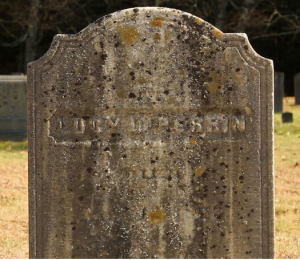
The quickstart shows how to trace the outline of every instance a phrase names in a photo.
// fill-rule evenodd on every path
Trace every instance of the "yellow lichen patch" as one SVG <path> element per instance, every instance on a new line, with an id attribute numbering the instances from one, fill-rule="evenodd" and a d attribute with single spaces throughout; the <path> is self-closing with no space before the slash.
<path id="1" fill-rule="evenodd" d="M 246 113 L 248 114 L 252 114 L 250 108 L 246 106 L 245 109 Z"/>
<path id="2" fill-rule="evenodd" d="M 197 168 L 195 172 L 195 175 L 200 176 L 204 173 L 204 168 L 200 166 L 200 167 Z"/>
<path id="3" fill-rule="evenodd" d="M 170 35 L 171 34 L 167 33 L 165 35 L 165 41 L 168 41 L 170 37 Z"/>
<path id="4" fill-rule="evenodd" d="M 146 79 L 144 77 L 140 77 L 138 80 L 140 84 L 142 84 L 146 83 Z"/>
<path id="5" fill-rule="evenodd" d="M 239 72 L 241 71 L 237 71 L 233 73 L 234 77 L 234 79 L 237 83 L 238 81 L 238 86 L 242 86 L 243 87 L 245 83 L 246 85 L 247 81 L 247 77 L 245 77 L 244 73 Z"/>
<path id="6" fill-rule="evenodd" d="M 84 211 L 84 219 L 89 220 L 91 219 L 91 216 L 90 209 L 88 209 Z"/>
<path id="7" fill-rule="evenodd" d="M 195 19 L 195 23 L 198 23 L 196 24 L 200 25 L 205 21 L 197 17 Z"/>
<path id="8" fill-rule="evenodd" d="M 164 22 L 163 18 L 159 17 L 155 18 L 155 19 L 151 21 L 151 25 L 157 27 L 163 26 L 162 25 Z"/>
<path id="9" fill-rule="evenodd" d="M 154 224 L 158 224 L 162 222 L 164 220 L 165 216 L 165 210 L 156 210 L 152 212 L 149 215 L 149 220 Z"/>
<path id="10" fill-rule="evenodd" d="M 222 89 L 222 85 L 223 87 L 224 83 L 227 79 L 228 78 L 226 74 L 216 73 L 218 72 L 214 71 L 210 73 L 210 77 L 212 78 L 212 81 L 208 83 L 207 82 L 208 87 L 209 88 L 207 88 L 210 93 L 215 93 L 219 90 L 220 92 Z"/>
<path id="11" fill-rule="evenodd" d="M 197 143 L 197 139 L 195 137 L 191 137 L 193 138 L 190 138 L 190 143 L 195 144 Z"/>
<path id="12" fill-rule="evenodd" d="M 154 38 L 154 40 L 160 40 L 161 38 L 161 36 L 157 33 Z"/>
<path id="13" fill-rule="evenodd" d="M 111 28 L 113 24 L 114 23 L 110 20 L 109 19 L 106 23 L 106 28 L 110 27 Z"/>
<path id="14" fill-rule="evenodd" d="M 126 27 L 126 28 L 122 26 L 118 26 L 118 28 L 117 29 L 121 36 L 122 41 L 126 44 L 129 45 L 131 45 L 137 42 L 137 41 L 140 37 L 140 33 L 138 33 L 136 29 L 133 27 Z"/>
<path id="15" fill-rule="evenodd" d="M 186 73 L 185 72 L 181 70 L 182 71 L 179 71 L 180 76 L 182 77 L 186 77 Z"/>
<path id="16" fill-rule="evenodd" d="M 224 37 L 224 33 L 218 29 L 216 28 L 215 28 L 211 31 L 213 35 L 222 40 Z"/>
<path id="17" fill-rule="evenodd" d="M 168 97 L 167 102 L 169 105 L 175 104 L 176 102 L 176 98 L 174 97 Z"/>

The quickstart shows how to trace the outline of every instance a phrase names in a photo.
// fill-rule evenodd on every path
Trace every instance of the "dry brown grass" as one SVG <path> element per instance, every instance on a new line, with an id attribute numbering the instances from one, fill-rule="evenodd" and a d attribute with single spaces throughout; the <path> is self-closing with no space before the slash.
<path id="1" fill-rule="evenodd" d="M 300 155 L 300 106 L 294 106 L 294 98 L 285 98 L 284 103 L 284 111 L 293 112 L 294 122 L 285 124 L 281 123 L 281 114 L 275 115 L 275 175 L 276 209 L 276 258 L 300 258 Z"/>
<path id="2" fill-rule="evenodd" d="M 299 154 L 300 148 L 300 106 L 294 106 L 294 100 L 291 98 L 286 98 L 284 107 L 286 111 L 294 112 L 294 123 L 290 124 L 281 124 L 281 115 L 275 115 L 275 170 L 276 192 L 276 258 L 300 258 L 300 158 Z M 27 187 L 27 150 L 19 148 L 15 150 L 9 145 L 2 145 L 2 147 L 0 142 L 0 156 L 1 160 L 0 169 L 0 258 L 28 258 L 28 199 Z"/>
<path id="3" fill-rule="evenodd" d="M 28 169 L 27 164 L 27 151 L 12 151 L 10 145 L 7 148 L 0 150 L 0 156 L 1 160 L 0 169 L 0 258 L 28 258 L 28 186 L 27 173 Z"/>

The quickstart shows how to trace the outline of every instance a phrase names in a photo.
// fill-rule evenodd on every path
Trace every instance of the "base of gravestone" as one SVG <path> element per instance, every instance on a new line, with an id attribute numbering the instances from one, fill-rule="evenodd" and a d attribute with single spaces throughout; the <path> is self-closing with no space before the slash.
<path id="1" fill-rule="evenodd" d="M 289 112 L 284 112 L 286 113 L 282 113 L 282 122 L 285 123 L 292 123 L 293 121 L 293 114 Z"/>

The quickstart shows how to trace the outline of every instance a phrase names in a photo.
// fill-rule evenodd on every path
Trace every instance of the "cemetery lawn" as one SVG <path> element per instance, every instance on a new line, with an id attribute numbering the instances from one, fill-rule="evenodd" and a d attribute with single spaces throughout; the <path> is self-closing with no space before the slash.
<path id="1" fill-rule="evenodd" d="M 284 99 L 284 112 L 293 112 L 293 123 L 281 123 L 281 114 L 275 114 L 275 175 L 276 227 L 276 251 L 277 258 L 300 258 L 300 105 L 294 105 L 295 103 L 294 98 L 290 97 Z"/>
<path id="2" fill-rule="evenodd" d="M 27 163 L 27 142 L 13 142 L 9 141 L 7 142 L 0 142 L 0 258 L 28 258 L 28 184 L 27 174 L 28 170 Z"/>
<path id="3" fill-rule="evenodd" d="M 294 106 L 294 98 L 284 98 L 284 111 L 293 113 L 294 123 L 281 123 L 281 114 L 275 114 L 275 166 L 276 212 L 276 258 L 300 258 L 300 105 Z M 28 181 L 27 174 L 28 170 L 27 165 L 27 142 L 9 142 L 0 142 L 0 249 L 0 258 L 28 258 Z"/>

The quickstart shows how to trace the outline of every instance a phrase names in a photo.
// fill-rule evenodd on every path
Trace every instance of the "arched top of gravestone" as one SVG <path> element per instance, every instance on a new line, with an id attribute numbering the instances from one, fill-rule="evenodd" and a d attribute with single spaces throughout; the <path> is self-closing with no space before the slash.
<path id="1" fill-rule="evenodd" d="M 77 49 L 84 48 L 85 44 L 97 36 L 105 37 L 111 34 L 116 34 L 112 36 L 120 40 L 112 43 L 116 47 L 126 47 L 136 51 L 140 46 L 148 40 L 149 31 L 157 31 L 162 28 L 171 32 L 163 35 L 155 34 L 153 39 L 151 39 L 155 47 L 155 41 L 164 38 L 163 40 L 171 42 L 176 42 L 176 45 L 184 44 L 188 44 L 190 49 L 197 49 L 198 45 L 190 41 L 195 31 L 202 33 L 201 41 L 196 43 L 203 44 L 209 47 L 216 43 L 222 49 L 233 46 L 238 47 L 239 51 L 243 57 L 251 66 L 263 68 L 271 63 L 271 60 L 265 58 L 259 55 L 254 51 L 249 42 L 246 34 L 242 33 L 224 33 L 206 21 L 189 13 L 174 9 L 161 7 L 143 7 L 141 8 L 132 8 L 118 11 L 100 18 L 75 35 L 59 34 L 55 36 L 47 53 L 38 60 L 28 64 L 29 69 L 43 66 L 43 71 L 50 69 L 54 62 L 60 59 L 65 48 L 72 48 Z M 175 35 L 172 31 L 174 32 L 174 28 L 181 28 L 180 34 Z M 105 54 L 102 54 L 102 58 L 106 60 Z M 103 48 L 100 42 L 100 48 Z"/>

